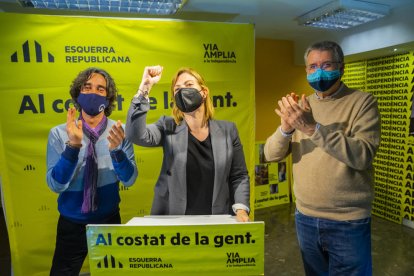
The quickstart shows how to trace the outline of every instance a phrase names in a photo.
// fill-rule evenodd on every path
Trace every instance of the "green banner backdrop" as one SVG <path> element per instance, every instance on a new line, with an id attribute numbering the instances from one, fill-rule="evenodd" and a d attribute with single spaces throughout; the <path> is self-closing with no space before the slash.
<path id="1" fill-rule="evenodd" d="M 129 104 L 138 87 L 145 65 L 164 65 L 163 77 L 152 93 L 151 104 L 148 120 L 153 123 L 162 115 L 171 115 L 169 89 L 172 76 L 180 67 L 187 66 L 195 68 L 204 76 L 211 91 L 211 96 L 216 107 L 216 118 L 234 121 L 237 125 L 243 145 L 250 176 L 254 180 L 254 28 L 252 24 L 239 24 L 150 20 L 29 15 L 0 13 L 0 90 L 2 101 L 0 112 L 0 171 L 4 194 L 7 224 L 11 247 L 14 275 L 48 275 L 53 253 L 58 214 L 57 209 L 57 195 L 48 189 L 46 182 L 46 148 L 48 132 L 53 126 L 66 122 L 66 112 L 69 102 L 69 87 L 71 82 L 80 71 L 91 66 L 100 67 L 106 70 L 113 76 L 119 90 L 115 110 L 111 116 L 115 120 L 119 119 L 124 123 Z M 133 217 L 149 214 L 154 184 L 161 165 L 161 149 L 134 148 L 139 174 L 136 184 L 127 189 L 121 186 L 121 214 L 123 222 Z M 252 187 L 251 203 L 253 207 L 254 191 Z"/>

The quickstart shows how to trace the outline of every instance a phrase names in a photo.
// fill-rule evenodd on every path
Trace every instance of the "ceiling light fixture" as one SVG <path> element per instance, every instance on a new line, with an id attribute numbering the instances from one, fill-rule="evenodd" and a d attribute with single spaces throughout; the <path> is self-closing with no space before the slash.
<path id="1" fill-rule="evenodd" d="M 76 10 L 85 11 L 108 12 L 116 12 L 135 13 L 157 15 L 167 15 L 176 13 L 184 4 L 187 0 L 20 0 L 19 2 L 25 7 L 31 7 L 45 9 L 53 9 Z"/>
<path id="2" fill-rule="evenodd" d="M 325 5 L 315 9 L 298 17 L 297 20 L 300 25 L 329 29 L 345 29 L 349 28 L 375 20 L 376 20 L 385 16 L 390 13 L 390 7 L 387 5 L 364 1 L 350 0 L 336 0 Z"/>

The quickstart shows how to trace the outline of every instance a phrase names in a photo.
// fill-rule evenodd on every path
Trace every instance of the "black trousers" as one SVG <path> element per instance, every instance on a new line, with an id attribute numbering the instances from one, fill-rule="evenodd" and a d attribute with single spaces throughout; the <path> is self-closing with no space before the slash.
<path id="1" fill-rule="evenodd" d="M 53 276 L 78 276 L 88 252 L 87 246 L 86 229 L 86 224 L 79 224 L 71 221 L 60 215 L 58 222 L 57 229 L 56 244 L 50 275 Z M 119 212 L 95 224 L 120 224 L 121 220 Z"/>

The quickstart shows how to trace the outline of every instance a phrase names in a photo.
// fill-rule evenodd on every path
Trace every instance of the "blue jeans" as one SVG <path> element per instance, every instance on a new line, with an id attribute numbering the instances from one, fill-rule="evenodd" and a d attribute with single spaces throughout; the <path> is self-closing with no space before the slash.
<path id="1" fill-rule="evenodd" d="M 344 275 L 348 276 L 355 275 L 361 276 L 372 275 L 371 236 L 371 217 L 349 221 L 336 221 L 306 216 L 296 210 L 295 214 L 296 230 L 305 270 L 306 275 L 316 275 L 320 276 L 325 275 Z"/>

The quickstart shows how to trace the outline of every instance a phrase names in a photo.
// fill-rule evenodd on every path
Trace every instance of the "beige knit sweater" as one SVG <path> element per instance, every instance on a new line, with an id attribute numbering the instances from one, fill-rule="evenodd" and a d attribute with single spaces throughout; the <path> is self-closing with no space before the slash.
<path id="1" fill-rule="evenodd" d="M 265 156 L 268 161 L 280 161 L 292 152 L 294 187 L 297 209 L 305 215 L 340 221 L 359 219 L 370 216 L 373 196 L 373 185 L 374 179 L 372 163 L 380 141 L 380 118 L 376 100 L 371 94 L 351 89 L 343 84 L 335 94 L 331 97 L 320 99 L 314 94 L 308 97 L 314 118 L 320 125 L 319 129 L 310 137 L 299 131 L 295 131 L 292 137 L 284 137 L 281 133 L 279 128 L 267 139 L 264 150 Z"/>

